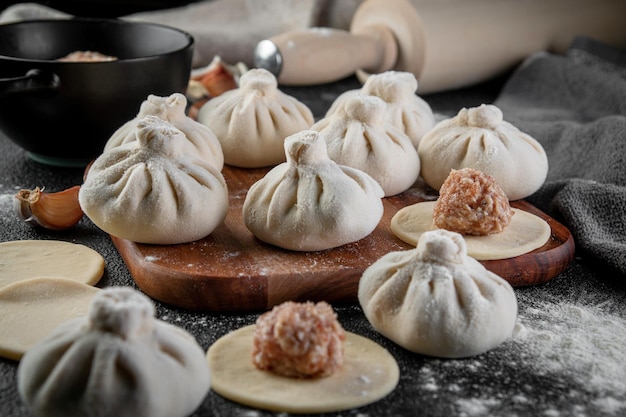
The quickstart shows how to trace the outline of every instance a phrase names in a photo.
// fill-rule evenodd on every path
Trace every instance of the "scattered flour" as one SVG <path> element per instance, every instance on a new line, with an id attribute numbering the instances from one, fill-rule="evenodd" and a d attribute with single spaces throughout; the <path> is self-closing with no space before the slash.
<path id="1" fill-rule="evenodd" d="M 452 406 L 456 415 L 463 417 L 511 416 L 528 415 L 529 409 L 538 416 L 551 417 L 569 417 L 626 416 L 626 310 L 609 311 L 603 304 L 588 305 L 544 301 L 520 309 L 518 332 L 498 349 L 487 353 L 485 357 L 460 360 L 428 360 L 420 370 L 418 378 L 421 390 L 436 399 L 438 394 L 453 393 L 457 398 Z M 519 373 L 534 378 L 525 383 L 517 380 Z M 490 375 L 488 379 L 481 380 L 481 375 Z"/>
<path id="2" fill-rule="evenodd" d="M 518 318 L 525 328 L 510 342 L 534 359 L 531 363 L 539 374 L 558 373 L 569 377 L 596 394 L 611 393 L 626 399 L 626 318 L 604 313 L 599 307 L 574 305 L 569 303 L 547 304 L 539 308 L 528 309 Z M 614 399 L 613 405 L 618 401 L 626 412 L 626 400 L 619 401 Z"/>

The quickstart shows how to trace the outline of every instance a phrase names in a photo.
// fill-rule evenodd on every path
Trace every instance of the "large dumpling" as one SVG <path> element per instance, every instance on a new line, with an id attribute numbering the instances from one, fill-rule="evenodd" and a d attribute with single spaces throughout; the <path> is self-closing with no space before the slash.
<path id="1" fill-rule="evenodd" d="M 341 94 L 333 103 L 327 112 L 326 116 L 341 112 L 347 100 L 357 94 L 376 96 L 384 100 L 387 105 L 385 109 L 385 119 L 408 135 L 416 148 L 421 139 L 435 124 L 435 119 L 431 108 L 427 102 L 416 94 L 418 83 L 413 73 L 401 71 L 388 71 L 370 75 L 360 89 L 350 90 Z"/>
<path id="2" fill-rule="evenodd" d="M 111 287 L 94 294 L 87 315 L 64 322 L 48 336 L 29 349 L 22 358 L 18 370 L 18 390 L 25 403 L 38 417 L 92 417 L 105 416 L 128 417 L 184 417 L 190 415 L 200 404 L 210 389 L 210 371 L 205 359 L 205 352 L 192 335 L 182 329 L 156 319 L 153 304 L 146 296 L 132 289 L 124 287 Z"/>
<path id="3" fill-rule="evenodd" d="M 285 161 L 284 140 L 287 136 L 309 128 L 314 122 L 313 114 L 305 104 L 279 90 L 275 76 L 265 69 L 252 69 L 241 75 L 239 88 L 227 91 L 203 105 L 198 114 L 198 121 L 210 127 L 219 139 L 224 153 L 225 163 L 238 167 L 251 168 L 275 165 Z"/>
<path id="4" fill-rule="evenodd" d="M 530 136 L 504 120 L 501 110 L 497 106 L 484 104 L 478 107 L 460 110 L 456 116 L 439 123 L 423 137 L 418 146 L 418 151 L 421 162 L 421 176 L 430 187 L 438 190 L 453 169 L 471 168 L 492 176 L 511 201 L 521 199 L 537 191 L 545 181 L 548 170 L 548 161 L 546 153 L 540 143 Z"/>
<path id="5" fill-rule="evenodd" d="M 343 111 L 328 115 L 313 125 L 310 130 L 319 131 L 326 140 L 329 157 L 338 164 L 345 165 L 364 171 L 380 184 L 386 196 L 392 196 L 405 191 L 413 185 L 419 176 L 420 162 L 418 154 L 410 139 L 401 129 L 386 121 L 384 113 L 387 106 L 383 100 L 375 96 L 366 96 L 358 94 L 346 99 Z"/>
<path id="6" fill-rule="evenodd" d="M 462 236 L 457 233 L 440 229 L 423 233 L 415 249 L 390 253 L 382 257 L 365 270 L 359 282 L 358 299 L 368 320 L 377 331 L 399 345 L 413 352 L 436 357 L 456 358 L 473 356 L 494 348 L 513 335 L 517 317 L 517 300 L 513 289 L 507 281 L 484 268 L 482 264 L 467 255 L 465 243 Z"/>
<path id="7" fill-rule="evenodd" d="M 357 241 L 367 236 L 375 229 L 383 215 L 382 198 L 384 194 L 379 184 L 368 175 L 357 169 L 339 165 L 328 158 L 325 141 L 317 131 L 304 130 L 285 139 L 286 162 L 275 167 L 249 189 L 243 205 L 243 215 L 246 226 L 258 239 L 282 248 L 299 251 L 312 251 L 328 249 Z"/>
<path id="8" fill-rule="evenodd" d="M 93 163 L 79 192 L 79 202 L 86 215 L 100 228 L 111 235 L 140 243 L 173 244 L 193 241 L 209 235 L 225 218 L 228 208 L 228 190 L 221 172 L 210 163 L 185 152 L 186 139 L 180 130 L 155 116 L 148 116 L 136 125 L 137 140 L 114 148 L 104 153 Z"/>
<path id="9" fill-rule="evenodd" d="M 187 98 L 183 94 L 175 93 L 167 97 L 162 97 L 150 94 L 141 105 L 137 116 L 117 129 L 104 146 L 104 152 L 121 145 L 136 140 L 136 125 L 148 115 L 157 117 L 172 124 L 184 134 L 188 141 L 185 147 L 188 152 L 202 158 L 211 163 L 219 170 L 223 169 L 224 158 L 220 143 L 211 129 L 186 115 Z"/>

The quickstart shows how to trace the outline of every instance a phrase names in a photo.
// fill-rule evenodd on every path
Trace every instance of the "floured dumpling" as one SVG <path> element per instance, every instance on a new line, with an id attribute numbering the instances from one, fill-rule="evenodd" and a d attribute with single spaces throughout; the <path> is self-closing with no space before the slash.
<path id="1" fill-rule="evenodd" d="M 467 255 L 464 240 L 460 234 L 443 230 L 435 230 L 422 235 L 415 249 L 390 253 L 382 257 L 365 270 L 359 282 L 358 299 L 368 320 L 377 331 L 399 345 L 413 352 L 436 357 L 456 358 L 467 357 L 480 354 L 496 347 L 512 335 L 517 320 L 517 303 L 514 291 L 508 282 L 486 269 L 477 261 Z"/>
<path id="2" fill-rule="evenodd" d="M 416 150 L 408 136 L 399 128 L 390 123 L 385 121 L 384 114 L 387 104 L 381 99 L 374 96 L 366 96 L 358 94 L 346 99 L 343 111 L 329 115 L 312 125 L 311 130 L 319 131 L 326 140 L 329 157 L 338 164 L 345 165 L 364 171 L 377 181 L 381 186 L 386 196 L 392 196 L 400 193 L 411 187 L 418 178 L 420 170 L 420 161 Z"/>
<path id="3" fill-rule="evenodd" d="M 384 194 L 379 184 L 368 175 L 359 170 L 338 164 L 328 158 L 325 140 L 317 131 L 305 130 L 289 137 L 285 141 L 286 162 L 275 167 L 249 189 L 243 205 L 243 219 L 248 228 L 259 240 L 287 249 L 301 251 L 315 251 L 336 247 L 362 239 L 375 229 L 383 215 L 382 198 Z"/>
<path id="4" fill-rule="evenodd" d="M 187 116 L 185 112 L 187 104 L 187 99 L 183 94 L 175 93 L 167 97 L 162 97 L 150 94 L 141 105 L 137 116 L 120 127 L 107 142 L 104 148 L 105 152 L 124 143 L 136 141 L 136 125 L 148 115 L 156 116 L 172 124 L 182 132 L 189 142 L 185 147 L 187 152 L 202 158 L 207 162 L 211 163 L 219 170 L 223 169 L 224 158 L 219 141 L 211 129 Z"/>
<path id="5" fill-rule="evenodd" d="M 435 124 L 435 119 L 431 108 L 428 103 L 416 94 L 418 83 L 413 73 L 400 71 L 388 71 L 370 75 L 360 89 L 352 90 L 343 93 L 335 100 L 327 112 L 326 116 L 340 112 L 348 98 L 358 94 L 376 96 L 386 101 L 385 116 L 386 120 L 406 133 L 416 148 L 421 139 Z"/>
<path id="6" fill-rule="evenodd" d="M 93 163 L 79 192 L 79 202 L 86 215 L 100 228 L 111 235 L 136 242 L 158 244 L 173 244 L 193 241 L 209 235 L 225 218 L 228 208 L 228 190 L 221 172 L 212 164 L 185 152 L 186 140 L 183 133 L 173 125 L 155 116 L 148 116 L 136 125 L 137 140 L 116 147 L 104 153 Z"/>
<path id="7" fill-rule="evenodd" d="M 154 305 L 146 296 L 130 288 L 114 287 L 95 292 L 86 316 L 69 320 L 58 326 L 51 334 L 29 349 L 22 358 L 18 370 L 18 390 L 25 403 L 39 417 L 58 416 L 71 417 L 100 416 L 133 417 L 184 417 L 192 413 L 208 393 L 210 385 L 210 371 L 205 360 L 205 352 L 192 335 L 180 328 L 156 319 Z"/>
<path id="8" fill-rule="evenodd" d="M 478 107 L 460 110 L 456 116 L 439 123 L 423 137 L 418 146 L 418 151 L 421 161 L 421 176 L 430 187 L 438 190 L 453 169 L 472 168 L 483 172 L 493 177 L 511 201 L 527 197 L 539 189 L 544 182 L 548 171 L 548 161 L 546 153 L 540 143 L 530 136 L 504 120 L 501 110 L 497 106 L 484 104 Z"/>
<path id="9" fill-rule="evenodd" d="M 198 114 L 198 121 L 211 128 L 220 141 L 226 163 L 234 166 L 248 168 L 271 166 L 285 161 L 284 140 L 287 136 L 309 128 L 314 122 L 313 114 L 305 104 L 279 90 L 275 76 L 265 69 L 252 69 L 241 75 L 239 88 L 227 91 L 203 105 Z"/>

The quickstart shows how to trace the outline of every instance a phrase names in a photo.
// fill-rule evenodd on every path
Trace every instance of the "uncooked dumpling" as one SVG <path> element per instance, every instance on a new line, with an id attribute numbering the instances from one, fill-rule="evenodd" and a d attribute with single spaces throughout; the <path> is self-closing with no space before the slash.
<path id="1" fill-rule="evenodd" d="M 285 157 L 283 142 L 286 137 L 309 128 L 314 122 L 313 114 L 305 104 L 279 90 L 275 76 L 265 69 L 252 69 L 241 75 L 239 88 L 227 91 L 204 104 L 198 114 L 198 121 L 211 128 L 220 141 L 226 164 L 248 168 L 271 166 L 285 161 Z"/>
<path id="2" fill-rule="evenodd" d="M 396 195 L 410 188 L 418 178 L 420 170 L 420 161 L 417 152 L 410 139 L 401 129 L 386 121 L 384 114 L 387 106 L 383 100 L 375 96 L 366 96 L 358 94 L 346 99 L 343 111 L 328 115 L 313 125 L 310 130 L 319 131 L 326 140 L 329 157 L 338 164 L 345 165 L 364 171 L 380 184 L 386 196 Z"/>
<path id="3" fill-rule="evenodd" d="M 180 328 L 156 319 L 154 305 L 146 296 L 130 288 L 112 287 L 97 292 L 92 299 L 88 315 L 64 322 L 47 337 L 29 349 L 22 358 L 18 370 L 18 390 L 25 403 L 37 416 L 92 417 L 102 416 L 131 417 L 186 417 L 198 407 L 210 389 L 210 371 L 205 361 L 205 352 L 192 335 Z"/>
<path id="4" fill-rule="evenodd" d="M 93 163 L 79 192 L 79 202 L 86 215 L 100 228 L 111 235 L 141 243 L 164 244 L 173 244 L 193 241 L 209 235 L 225 218 L 228 208 L 228 190 L 221 172 L 212 164 L 185 152 L 186 140 L 183 133 L 173 125 L 154 116 L 148 116 L 136 125 L 137 140 L 114 148 L 104 153 Z"/>
<path id="5" fill-rule="evenodd" d="M 136 141 L 136 125 L 148 115 L 156 116 L 172 124 L 184 134 L 188 141 L 185 147 L 186 151 L 202 158 L 207 162 L 211 163 L 219 170 L 223 169 L 224 158 L 220 143 L 211 129 L 186 115 L 187 98 L 183 94 L 175 93 L 167 97 L 162 97 L 150 94 L 141 105 L 137 116 L 123 125 L 113 134 L 104 147 L 105 152 L 124 143 Z"/>
<path id="6" fill-rule="evenodd" d="M 406 133 L 416 148 L 421 139 L 435 124 L 435 119 L 431 108 L 428 103 L 416 94 L 418 83 L 413 73 L 400 71 L 388 71 L 370 75 L 360 89 L 352 90 L 342 93 L 333 103 L 327 112 L 326 116 L 343 111 L 342 109 L 347 99 L 358 94 L 376 96 L 386 101 L 385 116 L 386 120 Z"/>
<path id="7" fill-rule="evenodd" d="M 258 239 L 283 248 L 300 251 L 313 251 L 327 249 L 354 242 L 369 235 L 377 226 L 383 214 L 382 198 L 384 194 L 379 184 L 368 175 L 359 170 L 338 164 L 328 158 L 325 139 L 316 131 L 306 130 L 285 139 L 286 162 L 275 167 L 249 189 L 243 205 L 243 216 L 246 226 Z"/>
<path id="8" fill-rule="evenodd" d="M 517 317 L 517 303 L 514 291 L 508 282 L 486 269 L 477 261 L 467 255 L 465 243 L 461 234 L 444 230 L 436 230 L 423 233 L 415 249 L 390 253 L 382 257 L 365 270 L 359 282 L 358 295 L 359 302 L 368 320 L 377 331 L 399 345 L 413 352 L 436 357 L 457 358 L 473 356 L 495 348 L 512 335 Z"/>
<path id="9" fill-rule="evenodd" d="M 442 121 L 423 137 L 419 144 L 418 151 L 421 162 L 421 176 L 430 187 L 438 190 L 453 169 L 472 168 L 492 176 L 511 201 L 527 197 L 539 189 L 544 182 L 548 171 L 548 161 L 546 153 L 540 143 L 530 136 L 504 120 L 501 110 L 497 106 L 484 104 L 478 107 L 461 110 L 455 117 Z"/>

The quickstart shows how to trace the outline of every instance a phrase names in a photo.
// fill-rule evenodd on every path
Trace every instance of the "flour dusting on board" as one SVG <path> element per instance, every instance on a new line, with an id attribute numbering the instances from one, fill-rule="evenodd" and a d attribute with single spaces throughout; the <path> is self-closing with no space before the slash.
<path id="1" fill-rule="evenodd" d="M 577 304 L 556 301 L 542 301 L 520 297 L 519 328 L 515 335 L 497 348 L 481 356 L 457 360 L 428 358 L 421 367 L 415 380 L 408 379 L 405 383 L 417 383 L 423 394 L 419 402 L 432 402 L 448 409 L 451 414 L 466 417 L 508 416 L 525 415 L 531 410 L 538 416 L 553 417 L 626 416 L 626 311 L 613 309 L 612 301 Z M 452 395 L 456 398 L 451 405 L 441 405 L 438 399 Z M 536 404 L 550 403 L 549 407 L 536 409 Z M 588 402 L 581 402 L 580 398 L 590 398 Z"/>

